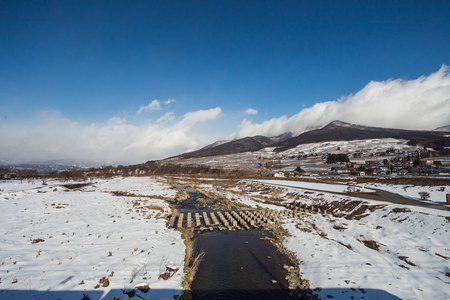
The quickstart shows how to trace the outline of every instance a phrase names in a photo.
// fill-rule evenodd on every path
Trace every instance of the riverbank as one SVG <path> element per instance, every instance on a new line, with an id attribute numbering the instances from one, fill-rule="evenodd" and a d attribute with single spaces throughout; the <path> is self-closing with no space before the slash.
<path id="1" fill-rule="evenodd" d="M 208 180 L 195 179 L 195 185 L 204 190 L 213 192 L 218 196 L 261 210 L 272 209 L 282 211 L 296 211 L 297 215 L 287 214 L 278 222 L 287 232 L 282 244 L 289 252 L 294 253 L 297 258 L 301 277 L 308 280 L 315 295 L 323 298 L 348 299 L 352 297 L 368 299 L 446 299 L 450 297 L 448 286 L 450 282 L 450 250 L 447 242 L 450 238 L 450 233 L 447 229 L 450 221 L 450 212 L 417 206 L 408 206 L 343 195 L 306 190 L 296 187 L 287 187 L 275 186 L 261 182 L 242 180 Z"/>

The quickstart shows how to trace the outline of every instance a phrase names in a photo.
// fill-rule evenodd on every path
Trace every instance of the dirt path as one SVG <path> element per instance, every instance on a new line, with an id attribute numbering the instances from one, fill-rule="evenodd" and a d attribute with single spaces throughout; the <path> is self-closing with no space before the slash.
<path id="1" fill-rule="evenodd" d="M 429 202 L 425 202 L 409 198 L 406 198 L 398 194 L 370 187 L 370 189 L 376 191 L 373 193 L 346 193 L 332 192 L 323 190 L 303 188 L 280 184 L 274 183 L 269 184 L 276 186 L 293 188 L 298 189 L 309 190 L 318 192 L 322 192 L 335 194 L 355 197 L 379 201 L 383 201 L 397 204 L 413 206 L 423 207 L 441 210 L 446 211 L 450 210 L 449 206 Z M 334 181 L 332 184 L 336 184 Z"/>

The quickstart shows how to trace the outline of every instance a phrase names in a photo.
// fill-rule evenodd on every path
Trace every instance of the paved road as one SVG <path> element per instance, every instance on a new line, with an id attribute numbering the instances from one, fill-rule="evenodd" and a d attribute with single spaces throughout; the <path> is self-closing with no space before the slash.
<path id="1" fill-rule="evenodd" d="M 390 202 L 392 203 L 406 205 L 423 207 L 441 210 L 446 211 L 450 211 L 450 207 L 446 205 L 429 202 L 426 202 L 404 197 L 398 194 L 393 193 L 379 189 L 375 189 L 371 187 L 370 189 L 375 191 L 375 193 L 366 193 L 368 194 L 360 193 L 355 193 L 356 197 L 364 198 L 374 200 Z"/>
<path id="2" fill-rule="evenodd" d="M 370 189 L 376 191 L 373 193 L 346 193 L 332 192 L 323 190 L 313 189 L 291 186 L 283 184 L 273 183 L 265 183 L 271 185 L 283 187 L 287 187 L 297 189 L 309 190 L 319 192 L 323 192 L 341 195 L 350 196 L 367 199 L 379 201 L 383 201 L 398 204 L 413 206 L 423 207 L 441 210 L 446 211 L 450 211 L 450 207 L 446 205 L 433 203 L 429 202 L 425 202 L 409 198 L 406 198 L 398 194 L 393 193 L 386 191 L 370 187 Z M 332 184 L 336 184 L 334 181 Z"/>

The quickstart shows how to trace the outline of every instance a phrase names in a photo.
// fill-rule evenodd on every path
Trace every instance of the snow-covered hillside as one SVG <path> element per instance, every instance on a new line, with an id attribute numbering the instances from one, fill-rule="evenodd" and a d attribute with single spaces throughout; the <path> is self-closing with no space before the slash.
<path id="1" fill-rule="evenodd" d="M 432 209 L 394 205 L 377 201 L 364 200 L 347 212 L 347 217 L 337 217 L 330 214 L 310 214 L 301 219 L 287 218 L 283 226 L 290 233 L 285 242 L 285 246 L 296 254 L 300 262 L 300 268 L 303 276 L 310 280 L 311 288 L 318 288 L 317 292 L 324 300 L 329 294 L 335 299 L 349 299 L 352 295 L 358 299 L 362 296 L 366 299 L 448 299 L 450 295 L 450 254 L 449 233 L 450 212 Z M 340 202 L 344 207 L 362 199 L 308 191 L 308 195 L 290 188 L 284 188 L 284 195 L 291 194 L 291 200 L 285 202 L 293 202 L 292 194 L 302 194 L 302 200 L 310 204 Z M 369 213 L 369 209 L 364 213 L 362 218 L 349 216 L 364 204 L 373 206 L 386 205 Z M 327 190 L 328 186 L 324 185 L 320 188 Z M 293 188 L 299 186 L 292 181 Z"/>
<path id="2" fill-rule="evenodd" d="M 303 144 L 291 149 L 281 152 L 282 155 L 288 155 L 301 153 L 304 154 L 313 154 L 336 153 L 351 153 L 360 152 L 369 153 L 384 152 L 389 149 L 392 148 L 399 151 L 412 151 L 418 148 L 414 146 L 407 145 L 407 140 L 402 140 L 390 138 L 385 139 L 374 139 L 364 140 L 342 141 L 334 141 L 318 143 Z"/>
<path id="3" fill-rule="evenodd" d="M 166 161 L 179 164 L 199 164 L 217 167 L 230 168 L 249 167 L 262 165 L 271 160 L 282 163 L 284 170 L 293 170 L 300 164 L 304 170 L 329 170 L 330 166 L 324 164 L 321 158 L 321 155 L 333 153 L 342 153 L 349 154 L 360 153 L 374 161 L 376 160 L 381 161 L 386 158 L 391 157 L 379 156 L 371 156 L 371 154 L 386 152 L 389 149 L 394 149 L 399 152 L 414 152 L 418 147 L 408 145 L 406 140 L 389 138 L 385 139 L 376 139 L 345 141 L 336 141 L 302 144 L 290 149 L 280 152 L 276 152 L 274 147 L 267 147 L 257 151 L 214 156 L 198 157 L 185 159 L 173 158 Z M 306 159 L 299 160 L 299 156 L 306 156 L 311 156 Z M 364 157 L 357 160 L 364 161 Z"/>

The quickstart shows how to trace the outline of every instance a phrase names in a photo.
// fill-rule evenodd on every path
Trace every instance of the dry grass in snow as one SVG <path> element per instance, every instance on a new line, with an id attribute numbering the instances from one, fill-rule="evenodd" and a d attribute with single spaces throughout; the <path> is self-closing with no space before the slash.
<path id="1" fill-rule="evenodd" d="M 117 178 L 108 180 L 102 180 L 81 189 L 68 190 L 55 181 L 48 182 L 48 186 L 21 184 L 17 182 L 0 182 L 0 209 L 2 213 L 0 227 L 0 299 L 22 299 L 26 298 L 41 299 L 82 299 L 83 295 L 92 299 L 108 299 L 128 297 L 124 293 L 139 295 L 143 298 L 173 299 L 173 295 L 181 295 L 182 291 L 181 284 L 183 276 L 185 246 L 179 232 L 166 228 L 166 220 L 163 215 L 170 212 L 169 206 L 161 199 L 174 196 L 174 192 L 170 187 L 155 179 L 143 178 Z M 160 279 L 162 262 L 169 268 L 176 271 L 166 280 Z M 113 191 L 125 191 L 133 195 L 114 196 Z"/>

